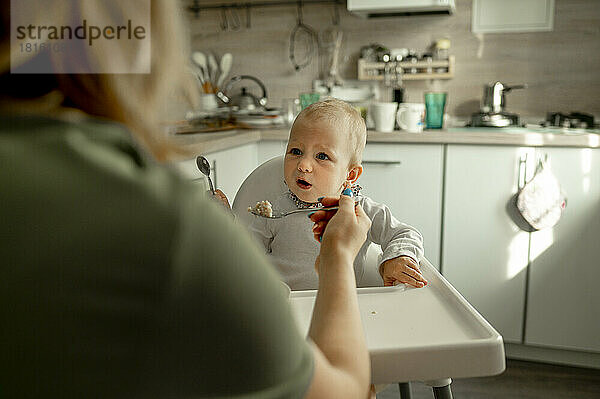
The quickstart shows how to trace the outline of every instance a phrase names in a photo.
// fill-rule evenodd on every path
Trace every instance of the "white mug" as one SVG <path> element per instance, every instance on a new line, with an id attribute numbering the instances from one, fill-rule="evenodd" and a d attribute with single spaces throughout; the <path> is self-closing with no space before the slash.
<path id="1" fill-rule="evenodd" d="M 369 108 L 370 114 L 373 120 L 375 129 L 380 132 L 393 132 L 395 123 L 395 117 L 398 103 L 394 102 L 382 102 L 378 103 L 371 103 Z"/>
<path id="2" fill-rule="evenodd" d="M 400 129 L 409 132 L 417 133 L 423 131 L 423 126 L 425 111 L 425 105 L 421 103 L 400 103 L 399 106 L 396 118 L 398 125 Z"/>

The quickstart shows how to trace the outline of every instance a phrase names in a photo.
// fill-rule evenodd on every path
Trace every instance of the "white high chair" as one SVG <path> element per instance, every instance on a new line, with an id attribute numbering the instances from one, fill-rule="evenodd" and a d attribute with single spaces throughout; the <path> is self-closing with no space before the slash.
<path id="1" fill-rule="evenodd" d="M 266 200 L 270 201 L 287 188 L 284 182 L 283 171 L 283 157 L 280 156 L 267 161 L 255 169 L 245 180 L 238 191 L 234 200 L 232 208 L 239 222 L 247 227 L 255 217 L 247 211 L 248 206 L 252 206 L 259 201 Z M 430 352 L 426 353 L 425 358 L 434 360 L 421 362 L 422 373 L 413 380 L 420 380 L 432 387 L 436 398 L 452 398 L 450 386 L 451 378 L 446 378 L 431 380 L 431 370 L 436 368 L 430 365 L 439 365 L 442 361 L 447 361 L 447 354 L 443 353 L 439 354 L 435 346 L 430 346 Z M 377 270 L 377 266 L 381 255 L 381 249 L 379 245 L 372 244 L 367 253 L 367 260 L 364 273 L 357 285 L 361 287 L 383 287 L 383 282 Z M 422 265 L 429 280 L 438 282 L 433 284 L 444 288 L 442 300 L 433 301 L 423 300 L 423 303 L 441 304 L 446 302 L 451 295 L 456 295 L 461 301 L 467 302 L 452 288 L 445 288 L 450 286 L 447 282 L 443 284 L 439 283 L 443 278 L 427 260 L 423 258 Z M 495 370 L 481 374 L 474 371 L 469 374 L 473 375 L 490 375 L 496 374 L 504 369 L 504 355 L 501 337 L 483 320 L 489 328 L 498 338 L 490 338 L 489 342 L 497 347 L 497 356 L 488 356 L 484 358 L 490 361 L 486 364 Z M 410 382 L 399 382 L 400 398 L 411 398 Z M 389 363 L 375 359 L 374 370 L 384 373 L 390 370 Z M 428 290 L 416 291 L 418 295 L 424 296 L 436 294 L 441 288 L 434 289 L 430 286 Z M 482 347 L 479 341 L 471 347 L 465 344 L 465 350 Z M 480 316 L 474 316 L 477 326 L 481 325 Z M 472 361 L 457 362 L 458 364 L 473 365 Z M 450 364 L 447 370 L 454 370 L 456 365 Z M 407 350 L 406 342 L 402 342 L 402 349 Z M 419 347 L 418 352 L 422 358 L 423 348 Z M 306 320 L 310 320 L 310 313 L 305 315 Z M 471 308 L 467 303 L 462 309 Z M 439 320 L 448 320 L 447 315 Z M 452 352 L 455 357 L 460 352 Z M 372 359 L 378 355 L 371 353 Z M 417 358 L 410 355 L 410 359 Z M 473 308 L 472 312 L 477 313 Z"/>
<path id="2" fill-rule="evenodd" d="M 257 202 L 268 199 L 271 203 L 276 196 L 287 189 L 284 181 L 283 168 L 283 156 L 279 156 L 265 162 L 256 168 L 246 179 L 240 187 L 233 202 L 232 209 L 238 220 L 245 226 L 249 226 L 255 217 L 247 211 L 248 206 L 254 206 Z M 367 260 L 365 270 L 361 279 L 356 283 L 360 287 L 366 287 L 383 286 L 383 282 L 377 270 L 378 261 L 381 254 L 381 250 L 379 245 L 372 244 L 367 253 Z"/>

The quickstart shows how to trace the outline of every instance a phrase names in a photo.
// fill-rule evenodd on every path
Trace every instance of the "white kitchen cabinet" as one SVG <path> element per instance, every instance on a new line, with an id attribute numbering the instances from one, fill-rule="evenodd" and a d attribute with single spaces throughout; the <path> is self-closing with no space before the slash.
<path id="1" fill-rule="evenodd" d="M 459 291 L 503 336 L 505 341 L 522 343 L 526 274 L 528 259 L 529 233 L 519 230 L 509 217 L 506 208 L 507 203 L 518 187 L 519 159 L 527 152 L 532 158 L 534 150 L 530 148 L 495 146 L 448 145 L 446 157 L 443 230 L 442 273 Z"/>
<path id="2" fill-rule="evenodd" d="M 386 204 L 397 219 L 418 229 L 424 237 L 425 256 L 435 267 L 439 269 L 442 188 L 443 158 L 443 146 L 435 144 L 381 144 L 371 143 L 366 146 L 363 155 L 363 175 L 358 179 L 358 184 L 362 186 L 364 193 L 375 201 Z"/>
<path id="3" fill-rule="evenodd" d="M 245 178 L 257 167 L 257 143 L 252 143 L 216 152 L 203 154 L 209 162 L 211 167 L 211 177 L 215 186 L 223 191 L 227 196 L 231 203 Z M 208 190 L 208 183 L 203 174 L 197 169 L 195 157 L 187 160 L 175 162 L 172 166 L 186 178 L 204 185 Z"/>
<path id="4" fill-rule="evenodd" d="M 553 228 L 532 233 L 525 339 L 526 344 L 566 349 L 600 352 L 600 267 L 600 149 L 551 148 L 538 151 L 538 156 L 547 152 L 551 169 L 567 196 L 567 206 L 558 224 Z"/>
<path id="5" fill-rule="evenodd" d="M 207 154 L 203 154 L 209 161 L 211 165 L 211 176 L 215 185 L 225 193 L 231 203 L 232 202 L 238 189 L 249 174 L 255 169 L 258 164 L 257 159 L 257 144 L 253 143 Z"/>
<path id="6" fill-rule="evenodd" d="M 232 203 L 238 189 L 246 178 L 257 166 L 270 159 L 284 154 L 286 146 L 286 141 L 278 140 L 268 140 L 236 147 L 216 152 L 201 154 L 207 158 L 211 166 L 211 177 L 215 185 L 223 191 Z M 197 168 L 195 158 L 176 162 L 172 166 L 189 179 L 203 184 L 206 180 L 202 174 Z"/>
<path id="7" fill-rule="evenodd" d="M 531 32 L 542 31 L 552 31 L 554 18 L 554 0 L 473 0 L 472 19 L 472 32 L 477 33 Z"/>

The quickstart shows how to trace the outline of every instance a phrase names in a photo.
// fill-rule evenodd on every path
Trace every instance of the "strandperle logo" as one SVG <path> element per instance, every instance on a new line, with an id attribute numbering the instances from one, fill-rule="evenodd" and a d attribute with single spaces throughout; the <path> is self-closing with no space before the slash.
<path id="1" fill-rule="evenodd" d="M 92 74 L 97 73 L 150 73 L 151 59 L 151 5 L 149 0 L 11 0 L 11 73 L 23 74 L 40 73 Z"/>
<path id="2" fill-rule="evenodd" d="M 146 29 L 141 25 L 133 26 L 131 19 L 128 20 L 126 25 L 100 27 L 93 25 L 89 25 L 85 18 L 81 24 L 75 27 L 69 26 L 37 26 L 31 24 L 27 26 L 16 26 L 17 33 L 15 37 L 19 40 L 52 40 L 79 39 L 86 40 L 89 46 L 93 45 L 94 41 L 103 38 L 109 40 L 118 39 L 126 39 L 130 40 L 135 39 L 140 40 L 146 38 Z"/>

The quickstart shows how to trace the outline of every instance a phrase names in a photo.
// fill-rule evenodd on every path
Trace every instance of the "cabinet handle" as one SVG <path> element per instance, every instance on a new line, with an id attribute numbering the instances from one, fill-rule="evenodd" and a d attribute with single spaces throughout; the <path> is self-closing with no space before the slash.
<path id="1" fill-rule="evenodd" d="M 524 156 L 522 155 L 519 160 L 518 169 L 518 189 L 520 190 L 524 187 L 526 183 L 527 173 L 527 162 L 528 156 L 527 152 Z"/>
<path id="2" fill-rule="evenodd" d="M 373 161 L 365 160 L 361 162 L 363 163 L 362 164 L 378 165 L 391 166 L 397 166 L 401 165 L 401 161 Z"/>

